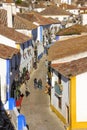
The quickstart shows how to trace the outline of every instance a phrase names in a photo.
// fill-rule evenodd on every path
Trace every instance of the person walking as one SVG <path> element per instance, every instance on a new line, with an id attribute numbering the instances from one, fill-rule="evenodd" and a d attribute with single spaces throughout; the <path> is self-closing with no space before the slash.
<path id="1" fill-rule="evenodd" d="M 34 88 L 37 88 L 38 86 L 38 82 L 36 78 L 34 78 Z"/>
<path id="2" fill-rule="evenodd" d="M 28 82 L 25 82 L 25 95 L 27 98 L 30 93 L 29 90 Z"/>
<path id="3" fill-rule="evenodd" d="M 42 89 L 42 82 L 41 77 L 38 81 L 38 88 Z"/>

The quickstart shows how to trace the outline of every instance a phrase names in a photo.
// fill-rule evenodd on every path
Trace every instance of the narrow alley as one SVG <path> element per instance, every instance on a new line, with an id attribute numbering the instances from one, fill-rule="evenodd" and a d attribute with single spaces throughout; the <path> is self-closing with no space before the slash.
<path id="1" fill-rule="evenodd" d="M 27 123 L 29 126 L 29 130 L 64 130 L 64 128 L 63 124 L 58 118 L 55 113 L 51 111 L 50 106 L 50 97 L 49 95 L 44 93 L 45 89 L 46 79 L 46 75 L 47 69 L 45 65 L 45 62 L 46 56 L 43 56 L 38 65 L 38 68 L 31 73 L 29 83 L 28 81 L 29 89 L 30 93 L 28 97 L 24 96 L 21 108 L 20 113 L 25 115 Z M 43 87 L 42 89 L 36 88 L 35 90 L 33 83 L 34 78 L 38 78 L 37 79 L 41 78 L 43 83 Z"/>

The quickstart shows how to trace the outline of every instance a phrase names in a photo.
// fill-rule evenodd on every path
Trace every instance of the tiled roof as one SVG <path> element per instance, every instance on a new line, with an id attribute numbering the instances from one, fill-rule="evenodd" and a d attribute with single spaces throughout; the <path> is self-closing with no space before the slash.
<path id="1" fill-rule="evenodd" d="M 19 53 L 19 50 L 8 46 L 4 45 L 0 43 L 0 58 L 6 59 L 8 59 L 6 58 L 11 59 L 13 55 Z"/>
<path id="2" fill-rule="evenodd" d="M 86 32 L 87 34 L 87 28 L 85 26 L 78 24 L 76 24 L 67 28 L 61 29 L 58 33 L 57 31 L 56 35 L 61 35 L 59 36 L 63 35 L 67 35 L 76 34 L 82 34 L 80 33 Z"/>
<path id="3" fill-rule="evenodd" d="M 87 57 L 86 57 L 84 58 L 83 58 L 69 62 L 56 64 L 53 64 L 52 67 L 53 68 L 57 71 L 62 74 L 66 77 L 69 77 L 79 75 L 79 74 L 87 72 Z"/>
<path id="4" fill-rule="evenodd" d="M 69 9 L 78 9 L 76 5 L 74 5 L 70 4 L 72 5 L 64 3 L 59 5 L 61 6 L 59 7 L 66 9 L 66 10 Z"/>
<path id="5" fill-rule="evenodd" d="M 20 44 L 25 42 L 31 39 L 31 37 L 29 37 L 23 34 L 16 31 L 15 30 L 15 29 L 3 26 L 4 25 L 0 25 L 0 34 L 13 40 L 17 42 L 15 43 L 19 43 Z"/>
<path id="6" fill-rule="evenodd" d="M 82 6 L 77 8 L 81 9 L 79 10 L 87 10 L 87 6 Z"/>
<path id="7" fill-rule="evenodd" d="M 4 2 L 9 3 L 14 3 L 14 0 L 7 0 Z"/>
<path id="8" fill-rule="evenodd" d="M 47 7 L 43 4 L 45 3 L 41 1 L 35 4 L 34 5 L 35 8 L 43 8 Z"/>
<path id="9" fill-rule="evenodd" d="M 59 7 L 55 6 L 50 6 L 45 9 L 46 10 L 41 11 L 41 15 L 71 15 L 71 13 L 70 13 L 67 11 L 66 11 Z"/>
<path id="10" fill-rule="evenodd" d="M 46 25 L 56 23 L 58 23 L 58 21 L 54 20 L 54 21 L 48 18 L 45 18 L 38 13 L 36 12 L 30 11 L 32 12 L 24 13 L 18 13 L 19 17 L 20 15 L 21 17 L 26 19 L 32 22 L 35 22 L 39 24 L 40 25 Z"/>
<path id="11" fill-rule="evenodd" d="M 14 16 L 14 25 L 13 25 L 15 29 L 25 29 L 32 30 L 36 28 L 37 28 L 37 26 L 33 24 L 33 23 L 19 16 L 15 15 Z"/>
<path id="12" fill-rule="evenodd" d="M 7 26 L 7 11 L 3 9 L 0 9 L 0 24 L 5 24 L 3 25 Z"/>
<path id="13" fill-rule="evenodd" d="M 79 37 L 66 40 L 62 41 L 58 41 L 51 46 L 48 51 L 48 59 L 52 61 L 53 60 L 55 60 L 70 56 L 78 54 L 83 52 L 87 52 L 87 35 L 83 36 L 81 36 Z"/>

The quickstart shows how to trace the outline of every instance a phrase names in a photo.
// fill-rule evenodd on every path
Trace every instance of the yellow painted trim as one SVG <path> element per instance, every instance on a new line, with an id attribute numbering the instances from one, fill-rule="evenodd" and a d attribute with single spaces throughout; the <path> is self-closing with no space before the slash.
<path id="1" fill-rule="evenodd" d="M 71 77 L 70 84 L 70 127 L 73 128 L 74 128 L 74 127 L 76 123 L 76 77 Z"/>
<path id="2" fill-rule="evenodd" d="M 76 119 L 76 77 L 71 77 L 70 84 L 70 130 L 75 130 L 73 129 L 77 130 L 76 129 L 78 130 L 78 128 L 80 129 L 84 128 L 82 129 L 86 128 L 87 130 L 87 122 L 77 122 Z"/>
<path id="3" fill-rule="evenodd" d="M 50 105 L 51 110 L 54 112 L 55 112 L 55 113 L 61 120 L 65 125 L 66 123 L 66 121 L 64 117 L 63 118 L 63 114 L 62 116 L 61 113 L 52 105 Z"/>
<path id="4" fill-rule="evenodd" d="M 17 49 L 20 49 L 20 45 L 18 43 L 16 46 Z"/>

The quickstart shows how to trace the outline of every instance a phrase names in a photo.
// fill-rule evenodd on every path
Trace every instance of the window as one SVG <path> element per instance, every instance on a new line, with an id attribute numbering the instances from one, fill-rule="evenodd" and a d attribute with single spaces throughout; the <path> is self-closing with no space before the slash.
<path id="1" fill-rule="evenodd" d="M 16 71 L 18 67 L 17 62 L 17 56 L 15 56 L 15 69 Z"/>
<path id="2" fill-rule="evenodd" d="M 61 110 L 62 106 L 62 98 L 60 97 L 58 97 L 58 106 Z"/>
<path id="3" fill-rule="evenodd" d="M 61 84 L 61 74 L 58 74 L 58 83 Z"/>
<path id="4" fill-rule="evenodd" d="M 61 82 L 61 76 L 62 75 L 58 74 L 58 81 L 55 81 L 55 95 L 58 97 L 62 97 L 63 86 Z"/>

